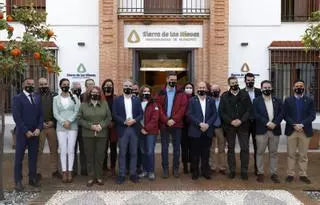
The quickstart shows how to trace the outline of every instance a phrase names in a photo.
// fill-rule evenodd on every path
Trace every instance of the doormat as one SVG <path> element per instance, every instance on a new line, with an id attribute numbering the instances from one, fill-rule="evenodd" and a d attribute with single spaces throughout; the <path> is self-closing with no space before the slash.
<path id="1" fill-rule="evenodd" d="M 303 204 L 287 191 L 281 190 L 222 190 L 220 191 L 59 191 L 55 194 L 52 197 L 46 204 L 49 205 L 102 205 L 299 205 Z"/>

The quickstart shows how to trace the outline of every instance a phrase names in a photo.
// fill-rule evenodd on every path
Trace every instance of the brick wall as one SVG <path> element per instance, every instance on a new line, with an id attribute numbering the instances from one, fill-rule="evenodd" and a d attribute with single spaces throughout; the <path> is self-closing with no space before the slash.
<path id="1" fill-rule="evenodd" d="M 176 24 L 180 21 L 184 21 L 188 24 L 203 24 L 203 48 L 199 49 L 195 49 L 195 61 L 194 82 L 196 83 L 202 80 L 221 85 L 225 90 L 228 74 L 228 0 L 211 0 L 210 7 L 211 15 L 206 18 L 202 18 L 162 16 L 150 16 L 147 20 L 151 20 L 153 25 L 158 24 Z M 124 24 L 142 24 L 146 19 L 138 16 L 134 17 L 124 17 L 118 18 L 117 11 L 117 0 L 100 0 L 100 9 L 99 7 L 100 16 L 100 85 L 105 78 L 110 78 L 115 81 L 116 94 L 121 86 L 124 79 L 131 78 L 133 73 L 132 68 L 132 49 L 124 48 Z"/>

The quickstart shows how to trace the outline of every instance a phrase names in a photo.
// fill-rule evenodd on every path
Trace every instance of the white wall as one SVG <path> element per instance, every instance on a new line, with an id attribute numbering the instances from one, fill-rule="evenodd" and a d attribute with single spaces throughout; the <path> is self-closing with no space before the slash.
<path id="1" fill-rule="evenodd" d="M 279 25 L 281 22 L 281 0 L 262 0 L 264 1 L 258 0 L 229 0 L 229 24 L 235 26 L 239 26 L 244 25 L 242 26 L 263 25 Z"/>

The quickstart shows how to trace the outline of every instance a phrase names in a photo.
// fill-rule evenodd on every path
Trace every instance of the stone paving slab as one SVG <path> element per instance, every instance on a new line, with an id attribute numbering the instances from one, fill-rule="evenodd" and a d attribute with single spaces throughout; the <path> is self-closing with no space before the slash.
<path id="1" fill-rule="evenodd" d="M 101 191 L 59 191 L 45 204 L 50 205 L 61 205 L 59 204 L 69 205 L 142 205 L 201 205 L 254 205 L 300 205 L 303 203 L 296 199 L 293 195 L 286 191 L 282 190 L 262 190 L 258 191 L 254 190 L 247 190 L 235 191 L 226 190 L 222 191 L 123 191 L 119 192 L 109 191 L 105 192 Z"/>

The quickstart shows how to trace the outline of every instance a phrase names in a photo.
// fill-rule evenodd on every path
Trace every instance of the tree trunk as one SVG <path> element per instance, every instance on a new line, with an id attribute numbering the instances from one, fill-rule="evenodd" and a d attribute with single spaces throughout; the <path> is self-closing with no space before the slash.
<path id="1" fill-rule="evenodd" d="M 6 94 L 5 83 L 3 77 L 1 77 L 0 80 L 0 115 L 1 119 L 0 142 L 0 200 L 4 200 L 3 185 L 3 161 L 4 149 L 3 151 L 4 143 L 5 124 L 5 99 Z"/>

